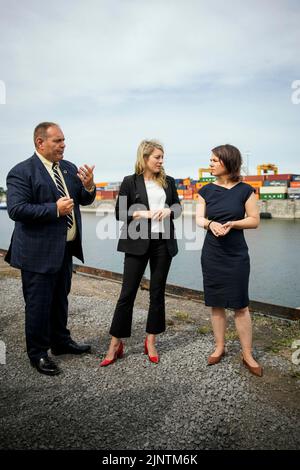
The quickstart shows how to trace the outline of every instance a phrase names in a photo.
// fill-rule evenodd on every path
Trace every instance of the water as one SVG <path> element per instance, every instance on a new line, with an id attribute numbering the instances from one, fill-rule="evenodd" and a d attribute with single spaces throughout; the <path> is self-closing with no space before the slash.
<path id="1" fill-rule="evenodd" d="M 292 307 L 300 307 L 300 291 L 299 287 L 300 269 L 299 249 L 300 243 L 300 220 L 271 219 L 273 220 L 262 220 L 259 228 L 255 230 L 246 230 L 245 234 L 249 248 L 251 264 L 250 287 L 250 298 L 254 300 Z M 117 243 L 118 224 L 115 222 L 113 214 L 109 214 L 103 217 L 90 213 L 83 213 L 83 242 L 86 265 L 122 273 L 124 255 L 116 251 Z M 200 257 L 203 240 L 203 230 L 197 228 L 197 244 L 193 243 L 195 250 L 188 250 L 186 244 L 194 235 L 194 220 L 190 215 L 175 221 L 176 229 L 179 236 L 183 229 L 183 219 L 184 221 L 184 239 L 178 239 L 179 253 L 173 260 L 167 282 L 203 291 L 203 284 L 200 261 Z M 8 217 L 6 211 L 0 210 L 0 248 L 7 249 L 13 228 L 13 223 Z M 102 240 L 97 237 L 97 232 L 102 235 L 104 230 L 110 230 L 111 238 Z M 145 274 L 149 277 L 149 268 Z"/>

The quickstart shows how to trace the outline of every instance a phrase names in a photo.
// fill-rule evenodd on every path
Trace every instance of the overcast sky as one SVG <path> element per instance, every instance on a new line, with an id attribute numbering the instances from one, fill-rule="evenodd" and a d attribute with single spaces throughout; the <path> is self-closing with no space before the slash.
<path id="1" fill-rule="evenodd" d="M 96 181 L 118 181 L 133 171 L 137 147 L 142 138 L 157 138 L 165 145 L 165 171 L 175 177 L 197 177 L 199 167 L 208 165 L 211 147 L 228 142 L 239 147 L 248 161 L 251 173 L 255 173 L 257 164 L 267 162 L 278 164 L 280 172 L 300 173 L 299 131 L 300 105 L 292 102 L 292 83 L 300 78 L 300 1 L 283 0 L 235 0 L 137 0 L 54 0 L 45 3 L 38 0 L 0 0 L 0 110 L 0 143 L 1 149 L 0 186 L 5 186 L 6 175 L 10 168 L 33 154 L 32 131 L 38 122 L 48 120 L 60 123 L 66 138 L 65 158 L 77 164 L 87 163 L 96 165 Z M 6 104 L 3 95 L 4 84 L 6 91 Z"/>

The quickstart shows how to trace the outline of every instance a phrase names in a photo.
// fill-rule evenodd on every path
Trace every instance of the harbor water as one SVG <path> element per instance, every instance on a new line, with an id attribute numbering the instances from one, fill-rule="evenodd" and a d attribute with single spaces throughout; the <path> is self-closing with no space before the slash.
<path id="1" fill-rule="evenodd" d="M 300 220 L 276 219 L 262 220 L 258 229 L 245 231 L 245 236 L 248 244 L 251 264 L 250 285 L 249 291 L 250 299 L 274 304 L 292 307 L 300 307 L 300 290 L 299 286 L 300 270 L 299 248 L 300 244 Z M 117 238 L 121 224 L 116 222 L 113 214 L 98 214 L 83 212 L 82 216 L 83 222 L 83 245 L 86 265 L 122 273 L 124 254 L 117 252 Z M 167 283 L 203 290 L 203 285 L 200 258 L 204 235 L 204 230 L 195 227 L 194 217 L 186 215 L 175 221 L 178 237 L 179 253 L 173 260 Z M 10 220 L 6 211 L 0 210 L 0 248 L 7 249 L 13 229 L 14 222 Z M 147 268 L 145 275 L 149 278 L 149 269 Z"/>

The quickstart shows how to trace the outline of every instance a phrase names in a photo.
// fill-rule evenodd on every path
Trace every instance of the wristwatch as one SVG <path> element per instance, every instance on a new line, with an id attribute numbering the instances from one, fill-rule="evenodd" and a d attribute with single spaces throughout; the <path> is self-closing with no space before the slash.
<path id="1" fill-rule="evenodd" d="M 94 183 L 91 189 L 84 188 L 87 189 L 85 190 L 91 193 L 94 192 L 96 186 L 95 185 Z"/>

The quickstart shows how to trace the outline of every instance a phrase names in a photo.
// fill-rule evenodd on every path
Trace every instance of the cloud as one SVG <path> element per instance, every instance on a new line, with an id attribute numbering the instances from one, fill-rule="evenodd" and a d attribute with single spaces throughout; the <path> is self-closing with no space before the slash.
<path id="1" fill-rule="evenodd" d="M 7 104 L 0 107 L 1 137 L 2 152 L 6 157 L 1 166 L 0 185 L 10 166 L 29 155 L 32 149 L 31 136 L 34 125 L 41 120 L 49 119 L 61 122 L 69 144 L 66 156 L 80 164 L 83 158 L 95 159 L 99 179 L 120 179 L 125 172 L 132 171 L 136 148 L 141 138 L 154 136 L 163 140 L 177 164 L 170 164 L 170 170 L 178 176 L 184 172 L 196 176 L 199 159 L 205 157 L 212 146 L 227 139 L 251 151 L 254 168 L 264 158 L 272 159 L 290 171 L 299 172 L 293 159 L 300 108 L 290 103 L 290 83 L 298 77 L 300 57 L 298 52 L 300 13 L 299 5 L 293 1 L 217 1 L 209 2 L 196 0 L 134 1 L 54 1 L 46 6 L 37 1 L 13 2 L 1 2 L 1 29 L 0 56 L 2 65 L 0 79 L 6 83 Z"/>

